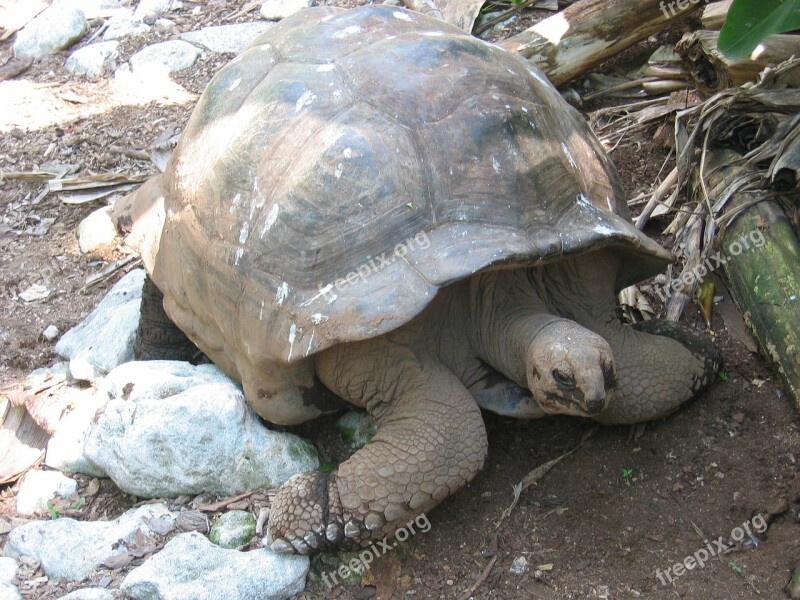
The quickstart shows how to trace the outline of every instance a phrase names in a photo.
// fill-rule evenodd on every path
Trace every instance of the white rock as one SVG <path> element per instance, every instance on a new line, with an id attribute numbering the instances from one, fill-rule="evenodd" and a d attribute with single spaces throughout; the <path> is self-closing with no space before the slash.
<path id="1" fill-rule="evenodd" d="M 130 57 L 131 68 L 136 76 L 142 78 L 150 74 L 157 76 L 182 70 L 192 66 L 202 52 L 200 48 L 188 42 L 180 40 L 171 40 L 147 46 Z"/>
<path id="2" fill-rule="evenodd" d="M 62 596 L 57 600 L 114 600 L 114 596 L 113 592 L 107 589 L 99 588 L 86 588 L 82 589 L 76 590 L 64 596 Z"/>
<path id="3" fill-rule="evenodd" d="M 55 350 L 62 356 L 70 360 L 70 371 L 76 379 L 91 381 L 122 363 L 132 360 L 136 331 L 138 327 L 142 288 L 145 276 L 144 269 L 136 269 L 129 273 L 116 283 L 100 303 L 84 321 L 64 334 L 56 345 Z"/>
<path id="4" fill-rule="evenodd" d="M 160 18 L 155 21 L 154 26 L 159 29 L 166 30 L 170 29 L 176 25 L 175 21 L 165 18 Z"/>
<path id="5" fill-rule="evenodd" d="M 5 583 L 10 583 L 11 581 L 16 575 L 18 568 L 16 560 L 9 557 L 2 557 L 0 560 L 0 582 Z"/>
<path id="6" fill-rule="evenodd" d="M 0 582 L 0 600 L 23 600 L 23 598 L 16 586 L 9 582 Z"/>
<path id="7" fill-rule="evenodd" d="M 213 545 L 203 536 L 196 532 L 182 534 L 171 540 L 162 551 L 134 570 L 124 579 L 121 589 L 126 596 L 134 600 L 257 600 L 283 600 L 303 591 L 310 560 L 304 556 L 278 555 L 266 549 L 261 549 L 245 552 L 223 549 Z"/>
<path id="8" fill-rule="evenodd" d="M 95 416 L 98 410 L 107 402 L 107 398 L 100 394 L 92 394 L 90 390 L 86 390 L 81 401 L 74 402 L 75 408 L 62 418 L 56 430 L 47 443 L 47 448 L 45 458 L 45 465 L 51 468 L 70 473 L 80 473 L 96 477 L 107 477 L 105 471 L 88 460 L 84 454 L 84 445 Z"/>
<path id="9" fill-rule="evenodd" d="M 140 20 L 136 19 L 131 16 L 123 15 L 119 15 L 109 20 L 108 25 L 103 35 L 103 39 L 107 41 L 114 40 L 118 40 L 127 37 L 141 35 L 150 31 L 151 27 Z"/>
<path id="10" fill-rule="evenodd" d="M 52 366 L 39 368 L 31 372 L 25 379 L 23 384 L 25 390 L 30 390 L 33 394 L 41 390 L 65 382 L 70 382 L 71 378 L 68 363 L 62 361 L 54 364 Z"/>
<path id="11" fill-rule="evenodd" d="M 158 16 L 171 10 L 176 10 L 182 6 L 181 2 L 174 0 L 140 0 L 133 16 L 141 20 L 150 15 Z"/>
<path id="12" fill-rule="evenodd" d="M 47 510 L 47 503 L 56 495 L 65 498 L 77 490 L 77 482 L 56 471 L 29 471 L 24 477 L 19 488 L 16 499 L 17 512 L 26 515 L 32 514 L 37 510 Z"/>
<path id="13" fill-rule="evenodd" d="M 97 77 L 102 73 L 108 64 L 119 56 L 119 41 L 105 41 L 88 45 L 74 52 L 66 61 L 66 69 L 75 75 L 86 75 L 90 77 Z M 104 207 L 95 212 L 104 211 L 106 221 L 112 225 L 108 212 L 103 209 L 111 207 Z M 91 219 L 96 214 L 92 212 L 84 221 Z M 83 241 L 81 245 L 81 251 L 85 253 L 92 250 L 84 250 Z M 114 238 L 116 235 L 116 229 L 114 229 Z"/>
<path id="14" fill-rule="evenodd" d="M 266 0 L 262 5 L 260 11 L 262 18 L 269 20 L 280 20 L 313 5 L 313 0 Z"/>
<path id="15" fill-rule="evenodd" d="M 111 206 L 104 206 L 94 211 L 81 221 L 77 229 L 77 234 L 80 250 L 84 254 L 110 248 L 114 245 L 117 235 L 117 231 L 111 216 Z M 98 68 L 97 74 L 103 70 L 104 59 L 91 66 Z M 119 42 L 103 42 L 103 45 L 113 45 L 118 46 Z M 76 54 L 93 47 L 88 46 L 75 53 Z M 66 66 L 69 70 L 69 59 Z M 94 44 L 98 46 L 102 44 Z M 96 58 L 100 58 L 99 54 Z"/>
<path id="16" fill-rule="evenodd" d="M 163 364 L 155 363 L 157 367 L 148 374 L 148 363 L 142 363 L 139 381 L 122 389 L 123 398 L 112 399 L 99 412 L 84 445 L 85 456 L 93 463 L 103 468 L 122 490 L 144 497 L 171 497 L 209 492 L 230 495 L 253 489 L 278 486 L 294 474 L 315 469 L 319 465 L 316 451 L 311 444 L 294 435 L 268 430 L 246 403 L 240 388 L 233 380 L 208 384 L 207 377 L 220 378 L 206 365 L 195 368 L 200 375 L 193 387 L 170 372 L 164 380 Z M 113 372 L 108 379 L 126 381 Z M 178 392 L 169 396 L 170 388 Z"/>
<path id="17" fill-rule="evenodd" d="M 108 17 L 126 11 L 121 5 L 119 0 L 57 0 L 53 3 L 68 8 L 81 10 L 87 19 L 89 20 L 101 17 Z"/>
<path id="18" fill-rule="evenodd" d="M 162 504 L 150 504 L 129 511 L 113 521 L 78 521 L 68 518 L 45 521 L 34 521 L 19 526 L 9 532 L 4 555 L 14 558 L 25 556 L 40 562 L 43 571 L 48 578 L 64 578 L 74 582 L 88 577 L 106 558 L 126 552 L 126 544 L 133 545 L 142 541 L 148 544 L 157 542 L 156 537 L 147 524 L 149 520 L 175 516 Z"/>
<path id="19" fill-rule="evenodd" d="M 42 332 L 42 336 L 48 341 L 52 341 L 56 339 L 60 332 L 58 328 L 55 325 L 51 324 Z"/>
<path id="20" fill-rule="evenodd" d="M 529 564 L 525 556 L 517 556 L 513 561 L 511 566 L 509 570 L 512 574 L 519 575 L 523 574 L 529 570 Z"/>
<path id="21" fill-rule="evenodd" d="M 194 365 L 183 361 L 156 360 L 152 361 L 134 361 L 123 364 L 111 371 L 98 386 L 98 394 L 104 401 L 121 399 L 133 402 L 150 399 L 163 399 L 173 396 L 198 385 L 210 383 L 232 384 L 238 388 L 237 384 L 220 370 L 216 365 L 210 364 Z"/>
<path id="22" fill-rule="evenodd" d="M 272 23 L 262 22 L 251 22 L 205 27 L 199 30 L 180 34 L 181 39 L 216 53 L 232 53 L 237 54 L 252 43 L 256 38 L 270 27 Z"/>
<path id="23" fill-rule="evenodd" d="M 50 297 L 49 296 L 52 291 L 42 284 L 33 284 L 20 293 L 19 297 L 26 302 L 32 302 Z"/>
<path id="24" fill-rule="evenodd" d="M 79 40 L 90 28 L 83 12 L 73 8 L 57 5 L 53 5 L 43 11 L 22 29 L 17 35 L 13 48 L 15 56 L 21 58 L 32 58 L 38 60 L 49 54 L 53 54 Z"/>

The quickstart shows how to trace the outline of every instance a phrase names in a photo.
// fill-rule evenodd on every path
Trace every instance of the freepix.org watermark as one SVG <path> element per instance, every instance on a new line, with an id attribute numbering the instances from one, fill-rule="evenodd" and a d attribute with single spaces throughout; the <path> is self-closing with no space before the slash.
<path id="1" fill-rule="evenodd" d="M 705 546 L 663 571 L 656 569 L 655 575 L 664 587 L 694 568 L 704 568 L 707 561 L 724 553 L 728 548 L 728 543 L 720 536 L 712 541 L 704 540 Z M 731 531 L 730 538 L 736 542 L 741 542 L 747 537 L 753 536 L 751 525 L 756 533 L 763 533 L 767 528 L 767 523 L 761 514 L 757 514 L 750 520 L 735 528 Z"/>
<path id="2" fill-rule="evenodd" d="M 415 235 L 396 245 L 392 251 L 383 253 L 378 256 L 370 257 L 360 266 L 343 277 L 337 279 L 333 282 L 325 285 L 321 284 L 318 287 L 320 295 L 325 296 L 328 300 L 328 295 L 332 293 L 334 289 L 341 292 L 349 285 L 354 285 L 360 280 L 366 282 L 367 277 L 394 263 L 398 259 L 402 258 L 415 248 L 426 249 L 430 247 L 431 242 L 426 232 L 420 232 Z"/>
<path id="3" fill-rule="evenodd" d="M 431 528 L 431 524 L 426 514 L 422 513 L 402 527 L 396 530 L 394 534 L 394 540 L 390 542 L 385 537 L 381 540 L 377 541 L 359 553 L 357 557 L 352 558 L 347 564 L 341 564 L 334 572 L 321 572 L 321 579 L 329 589 L 341 581 L 347 580 L 354 573 L 360 575 L 369 568 L 372 561 L 392 549 L 397 547 L 398 543 L 408 539 L 417 532 L 427 533 Z"/>
<path id="4" fill-rule="evenodd" d="M 695 5 L 701 2 L 708 2 L 708 0 L 672 0 L 668 2 L 663 1 L 658 5 L 663 14 L 665 19 L 667 19 L 676 16 L 676 5 L 678 10 L 683 11 L 688 8 L 689 5 Z"/>
<path id="5" fill-rule="evenodd" d="M 680 275 L 667 283 L 662 293 L 661 287 L 655 286 L 655 292 L 663 302 L 675 292 L 701 282 L 711 273 L 719 267 L 727 263 L 730 259 L 754 248 L 759 249 L 767 242 L 763 234 L 759 229 L 755 229 L 741 236 L 729 244 L 725 255 L 720 251 L 709 257 L 702 263 L 690 269 L 685 269 Z"/>

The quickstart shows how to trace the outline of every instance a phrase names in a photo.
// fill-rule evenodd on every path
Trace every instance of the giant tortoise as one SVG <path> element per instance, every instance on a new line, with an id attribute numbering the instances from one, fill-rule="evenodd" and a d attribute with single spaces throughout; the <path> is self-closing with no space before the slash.
<path id="1" fill-rule="evenodd" d="M 143 357 L 164 357 L 189 350 L 184 336 L 242 385 L 249 404 L 267 421 L 283 425 L 300 423 L 348 403 L 364 408 L 379 424 L 375 438 L 332 472 L 299 474 L 281 486 L 272 504 L 268 528 L 274 550 L 307 554 L 332 547 L 359 547 L 383 537 L 461 488 L 481 470 L 488 448 L 480 407 L 525 419 L 551 414 L 579 415 L 612 425 L 664 417 L 711 382 L 720 363 L 715 346 L 688 326 L 661 322 L 634 329 L 616 316 L 615 292 L 663 270 L 671 256 L 632 226 L 618 175 L 580 114 L 568 105 L 540 72 L 520 58 L 442 22 L 401 8 L 369 6 L 347 11 L 326 7 L 308 9 L 272 27 L 214 77 L 198 102 L 165 172 L 149 181 L 114 210 L 134 222 L 128 240 L 140 250 L 148 273 L 138 349 Z"/>

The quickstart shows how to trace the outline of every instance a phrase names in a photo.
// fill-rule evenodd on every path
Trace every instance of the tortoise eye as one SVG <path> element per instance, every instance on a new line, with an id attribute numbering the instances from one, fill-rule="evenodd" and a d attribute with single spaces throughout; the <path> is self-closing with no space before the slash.
<path id="1" fill-rule="evenodd" d="M 565 390 L 570 390 L 575 389 L 576 385 L 574 377 L 571 373 L 566 373 L 558 369 L 553 369 L 552 374 L 553 378 L 559 387 Z"/>

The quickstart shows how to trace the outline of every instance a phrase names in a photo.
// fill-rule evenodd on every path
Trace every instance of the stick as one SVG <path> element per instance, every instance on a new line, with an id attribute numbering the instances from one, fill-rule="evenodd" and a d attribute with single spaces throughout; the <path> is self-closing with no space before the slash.
<path id="1" fill-rule="evenodd" d="M 468 600 L 474 593 L 488 578 L 494 566 L 498 559 L 498 555 L 495 554 L 485 568 L 477 580 L 458 600 Z"/>

